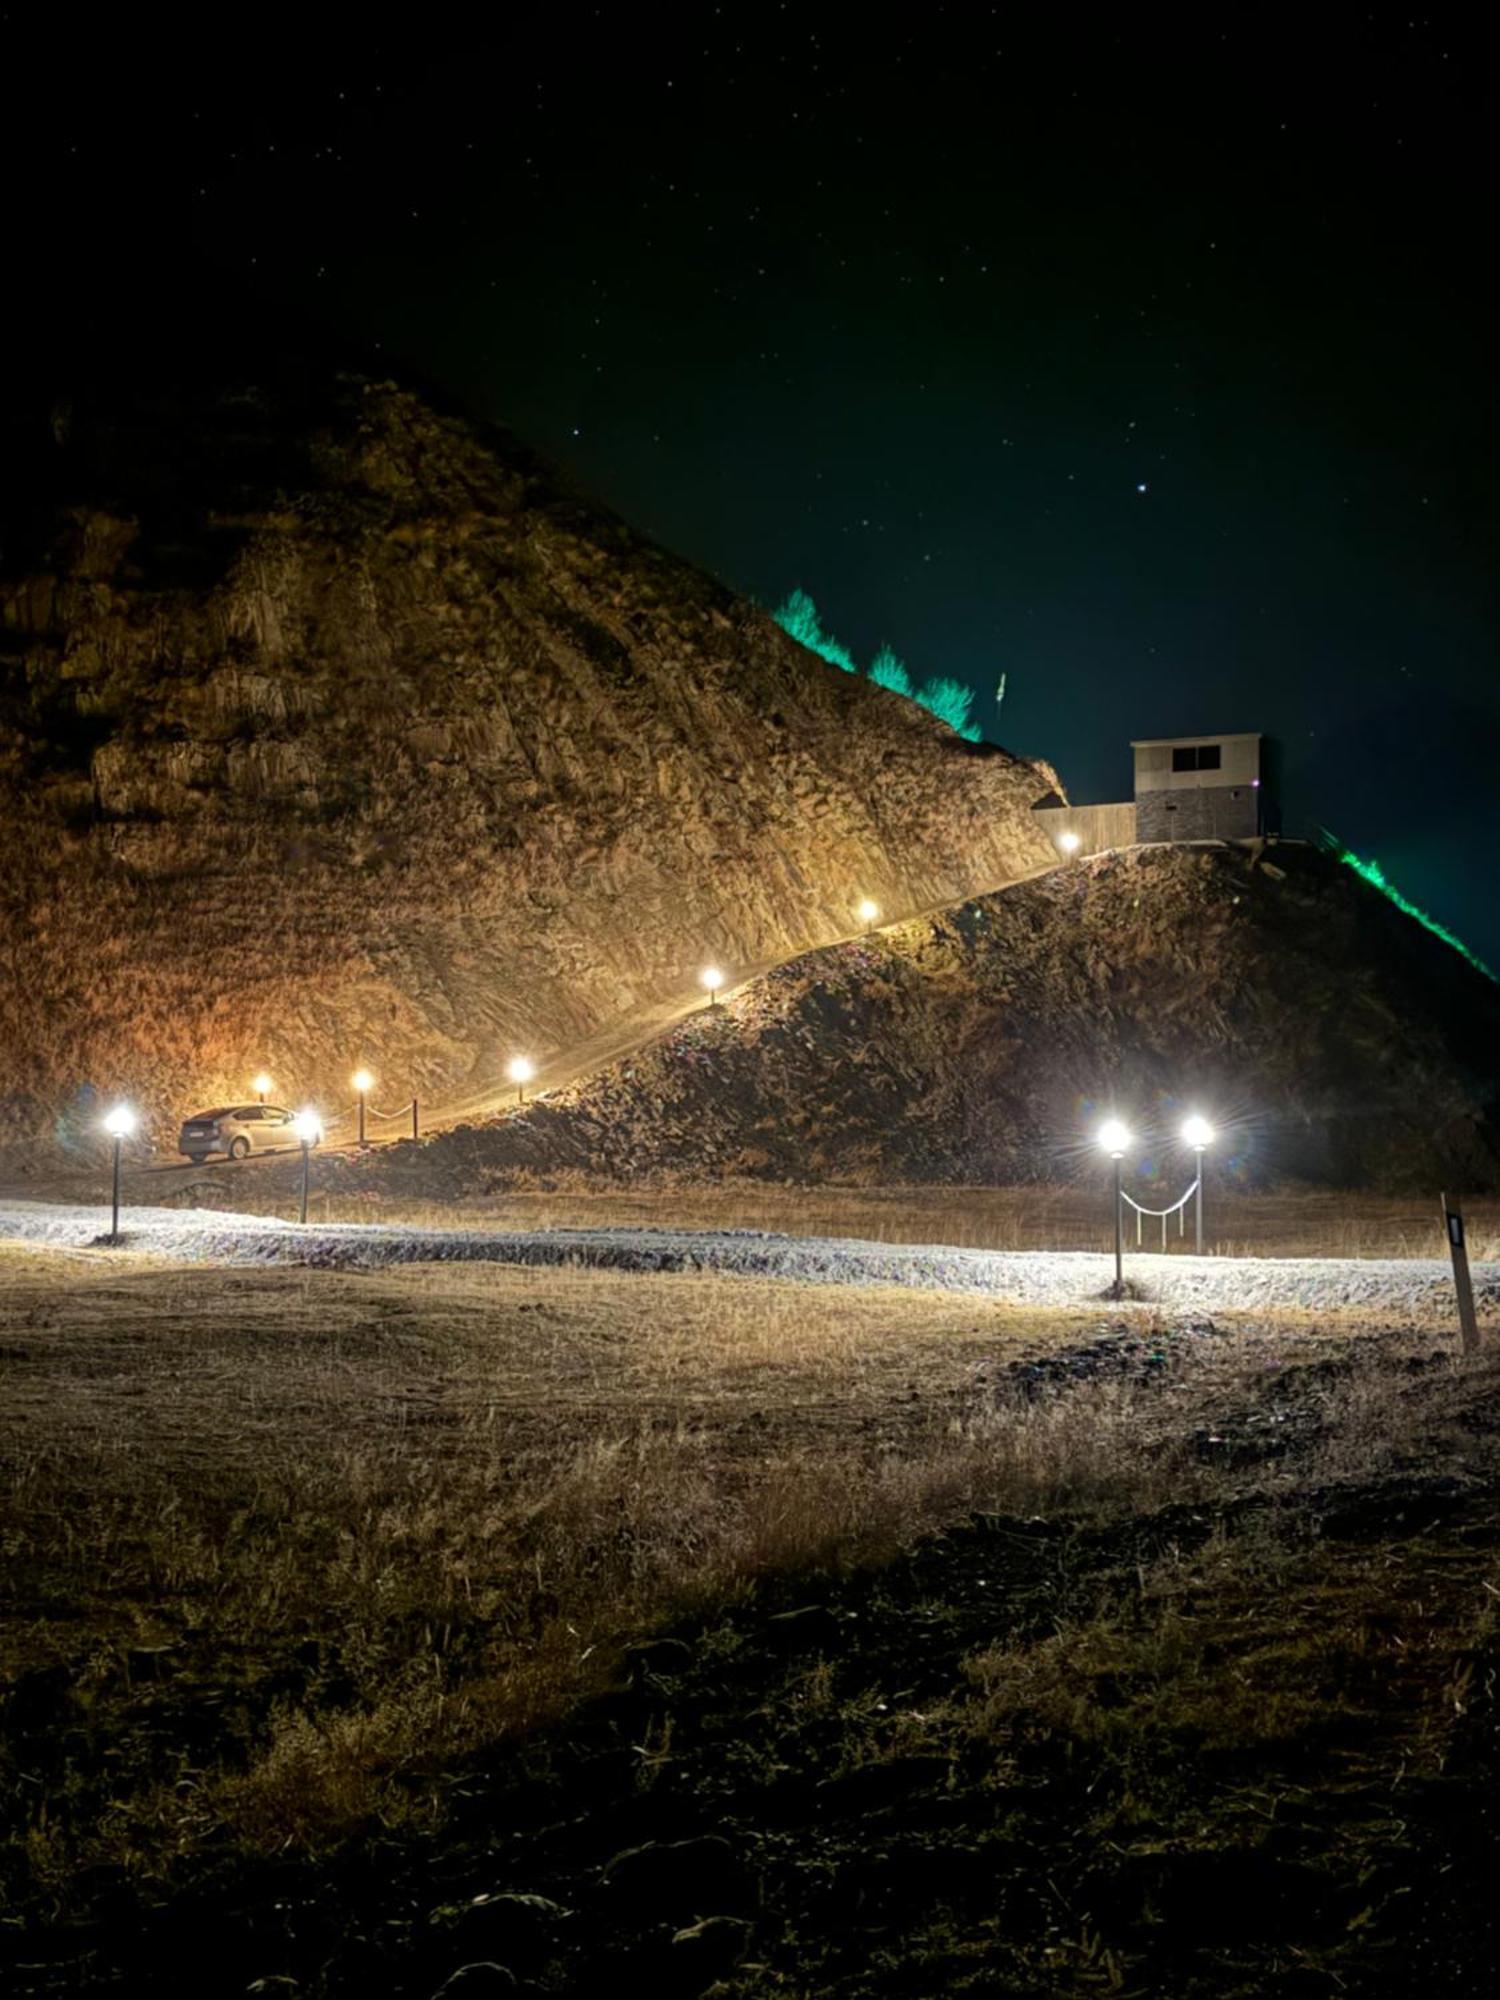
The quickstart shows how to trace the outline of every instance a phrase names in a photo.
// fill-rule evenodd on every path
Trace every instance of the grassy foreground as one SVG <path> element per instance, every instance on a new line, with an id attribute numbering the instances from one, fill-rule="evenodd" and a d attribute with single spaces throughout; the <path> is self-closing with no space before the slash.
<path id="1" fill-rule="evenodd" d="M 8 1990 L 49 1995 L 141 1981 L 169 1947 L 204 1993 L 430 1994 L 464 1964 L 504 1968 L 470 1990 L 591 1994 L 628 1975 L 663 1993 L 734 1995 L 1388 1991 L 1482 1976 L 1490 1919 L 1463 1885 L 1493 1863 L 1500 1370 L 1452 1365 L 1447 1330 L 1022 1316 L 972 1299 L 700 1278 L 461 1267 L 378 1274 L 194 1270 L 6 1252 L 0 1265 L 5 1840 L 0 1965 Z"/>

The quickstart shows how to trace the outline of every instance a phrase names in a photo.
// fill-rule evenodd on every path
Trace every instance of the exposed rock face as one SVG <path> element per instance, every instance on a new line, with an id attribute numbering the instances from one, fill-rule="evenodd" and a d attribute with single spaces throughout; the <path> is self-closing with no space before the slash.
<path id="1" fill-rule="evenodd" d="M 1327 855 L 1280 845 L 1270 872 L 1243 849 L 1152 848 L 1084 862 L 868 940 L 827 948 L 778 970 L 714 1013 L 703 1011 L 647 1050 L 582 1087 L 488 1126 L 457 1130 L 425 1148 L 402 1147 L 362 1171 L 392 1192 L 471 1193 L 562 1177 L 758 1177 L 899 1183 L 1059 1181 L 1102 1172 L 1091 1130 L 1117 1108 L 1143 1137 L 1131 1170 L 1180 1192 L 1192 1166 L 1174 1137 L 1185 1112 L 1202 1110 L 1221 1127 L 1213 1171 L 1254 1181 L 1293 1179 L 1426 1191 L 1500 1187 L 1500 989 Z"/>
<path id="2" fill-rule="evenodd" d="M 284 1092 L 340 1099 L 356 1059 L 377 1068 L 383 1099 L 432 1098 L 496 1074 L 511 1047 L 541 1055 L 688 985 L 707 956 L 733 967 L 780 958 L 848 932 L 861 896 L 896 914 L 962 898 L 1052 858 L 1028 808 L 1054 781 L 1049 770 L 960 739 L 917 707 L 824 665 L 751 606 L 600 511 L 567 498 L 512 440 L 448 416 L 392 384 L 319 373 L 215 392 L 188 390 L 45 413 L 45 451 L 12 494 L 0 568 L 0 816 L 7 852 L 0 902 L 0 1142 L 81 1117 L 80 1088 L 130 1091 L 162 1118 L 242 1092 L 263 1066 Z"/>

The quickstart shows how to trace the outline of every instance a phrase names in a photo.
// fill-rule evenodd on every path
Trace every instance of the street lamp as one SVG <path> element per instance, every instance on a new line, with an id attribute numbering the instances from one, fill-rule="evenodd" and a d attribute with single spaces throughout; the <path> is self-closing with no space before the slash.
<path id="1" fill-rule="evenodd" d="M 113 1141 L 112 1218 L 110 1242 L 118 1245 L 120 1238 L 121 1177 L 123 1141 L 136 1132 L 138 1121 L 133 1108 L 123 1104 L 112 1108 L 102 1121 L 103 1128 Z"/>
<path id="2" fill-rule="evenodd" d="M 1081 836 L 1074 830 L 1065 830 L 1057 836 L 1057 845 L 1063 854 L 1070 857 L 1076 854 L 1081 844 Z"/>
<path id="3" fill-rule="evenodd" d="M 1129 1130 L 1119 1119 L 1109 1119 L 1101 1126 L 1096 1136 L 1098 1145 L 1112 1158 L 1113 1166 L 1115 1283 L 1114 1297 L 1123 1296 L 1123 1254 L 1121 1164 L 1124 1154 L 1134 1141 Z"/>
<path id="4" fill-rule="evenodd" d="M 856 913 L 858 919 L 867 931 L 872 930 L 879 920 L 881 913 L 879 905 L 870 898 L 865 898 L 859 903 Z"/>
<path id="5" fill-rule="evenodd" d="M 293 1132 L 302 1150 L 302 1165 L 299 1220 L 303 1225 L 307 1223 L 310 1169 L 310 1152 L 321 1140 L 323 1133 L 322 1123 L 315 1111 L 306 1107 L 293 1118 Z"/>
<path id="6" fill-rule="evenodd" d="M 510 1061 L 507 1068 L 508 1077 L 518 1088 L 518 1103 L 522 1105 L 525 1101 L 524 1093 L 526 1083 L 532 1079 L 535 1073 L 534 1064 L 525 1056 L 517 1056 Z"/>
<path id="7" fill-rule="evenodd" d="M 265 1072 L 261 1072 L 253 1080 L 252 1087 L 256 1092 L 260 1103 L 265 1104 L 273 1087 L 273 1080 Z"/>
<path id="8" fill-rule="evenodd" d="M 1205 1150 L 1213 1143 L 1216 1135 L 1213 1127 L 1201 1115 L 1193 1114 L 1186 1119 L 1181 1129 L 1182 1142 L 1194 1150 L 1196 1171 L 1195 1226 L 1196 1255 L 1203 1256 L 1203 1183 Z"/>
<path id="9" fill-rule="evenodd" d="M 358 1145 L 363 1148 L 366 1143 L 366 1098 L 375 1081 L 372 1075 L 367 1069 L 361 1068 L 354 1073 L 351 1082 L 357 1094 L 358 1112 Z"/>
<path id="10" fill-rule="evenodd" d="M 724 973 L 716 966 L 709 966 L 704 968 L 700 975 L 700 982 L 709 995 L 709 1006 L 718 1005 L 718 993 L 724 983 Z"/>

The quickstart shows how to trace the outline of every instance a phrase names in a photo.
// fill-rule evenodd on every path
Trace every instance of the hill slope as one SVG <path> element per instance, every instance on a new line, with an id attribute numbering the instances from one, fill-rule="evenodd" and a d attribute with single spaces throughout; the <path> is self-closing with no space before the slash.
<path id="1" fill-rule="evenodd" d="M 722 1009 L 701 1012 L 633 1060 L 522 1114 L 393 1154 L 366 1169 L 385 1183 L 452 1194 L 577 1173 L 610 1178 L 748 1176 L 876 1182 L 1057 1180 L 1100 1171 L 1089 1133 L 1107 1108 L 1119 1108 L 1146 1138 L 1133 1170 L 1177 1190 L 1188 1178 L 1170 1135 L 1187 1109 L 1204 1109 L 1222 1128 L 1216 1172 L 1433 1191 L 1500 1186 L 1500 989 L 1332 859 L 1311 849 L 1279 846 L 1268 868 L 1243 849 L 1150 848 L 1096 858 L 861 941 L 818 951 L 756 982 Z"/>
<path id="2" fill-rule="evenodd" d="M 356 1060 L 376 1068 L 383 1103 L 474 1089 L 519 1045 L 537 1057 L 689 986 L 709 955 L 732 967 L 774 961 L 848 932 L 861 896 L 899 915 L 1007 880 L 1051 856 L 1027 809 L 1055 781 L 1046 769 L 961 740 L 918 708 L 814 659 L 750 604 L 562 490 L 512 439 L 450 416 L 394 384 L 286 366 L 239 382 L 61 398 L 21 426 L 0 514 L 0 825 L 7 857 L 0 907 L 0 1142 L 82 1125 L 94 1091 L 130 1090 L 164 1120 L 203 1100 L 239 1095 L 263 1066 L 286 1094 L 341 1099 Z"/>

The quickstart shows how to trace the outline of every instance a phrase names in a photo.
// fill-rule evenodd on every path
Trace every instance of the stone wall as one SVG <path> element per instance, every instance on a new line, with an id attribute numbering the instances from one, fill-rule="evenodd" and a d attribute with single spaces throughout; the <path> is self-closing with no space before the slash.
<path id="1" fill-rule="evenodd" d="M 1248 785 L 1139 792 L 1135 806 L 1136 837 L 1142 843 L 1220 839 L 1253 838 L 1259 831 L 1259 791 Z"/>

